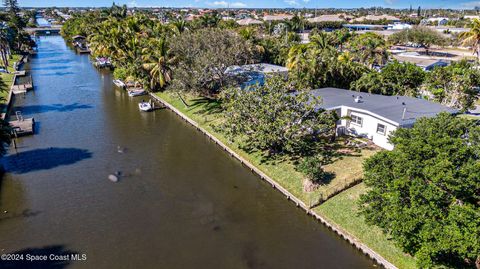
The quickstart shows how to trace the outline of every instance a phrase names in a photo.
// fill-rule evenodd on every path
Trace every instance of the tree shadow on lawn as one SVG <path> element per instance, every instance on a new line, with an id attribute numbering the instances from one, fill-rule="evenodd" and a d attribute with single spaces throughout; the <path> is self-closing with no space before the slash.
<path id="1" fill-rule="evenodd" d="M 60 166 L 73 164 L 82 160 L 87 159 L 92 157 L 92 153 L 85 149 L 71 148 L 45 148 L 43 149 L 37 149 L 9 155 L 3 158 L 2 163 L 6 172 L 9 172 L 17 174 L 21 174 L 34 171 L 51 169 Z"/>
<path id="2" fill-rule="evenodd" d="M 221 103 L 219 100 L 211 98 L 205 97 L 200 97 L 194 99 L 190 101 L 192 103 L 188 106 L 191 108 L 195 108 L 199 106 L 203 106 L 204 107 L 195 113 L 199 114 L 205 114 L 203 113 L 209 114 L 213 114 L 218 113 L 222 111 Z"/>
<path id="3" fill-rule="evenodd" d="M 74 251 L 68 249 L 62 245 L 53 245 L 37 248 L 25 248 L 15 252 L 7 254 L 14 254 L 23 255 L 23 260 L 5 260 L 0 263 L 0 268 L 5 269 L 15 269 L 19 268 L 26 269 L 37 269 L 41 268 L 56 269 L 63 269 L 68 267 L 71 263 L 70 259 L 72 254 L 79 254 Z M 26 259 L 26 254 L 35 255 L 44 255 L 48 258 L 44 261 L 36 260 L 38 261 L 30 261 Z M 53 254 L 56 257 L 66 257 L 70 258 L 67 260 L 57 259 L 59 260 L 51 259 L 48 257 Z M 2 250 L 2 254 L 5 254 Z"/>
<path id="4" fill-rule="evenodd" d="M 324 144 L 318 145 L 314 147 L 308 148 L 300 152 L 293 154 L 279 154 L 273 153 L 266 151 L 261 151 L 254 149 L 249 148 L 244 145 L 240 145 L 239 148 L 249 154 L 258 154 L 260 157 L 260 164 L 273 165 L 278 164 L 286 161 L 292 163 L 292 165 L 297 166 L 303 158 L 308 156 L 312 156 L 319 152 L 324 152 L 321 154 L 325 157 L 322 166 L 334 163 L 347 157 L 362 157 L 361 149 L 356 148 L 347 146 L 341 141 L 336 141 L 331 144 Z"/>

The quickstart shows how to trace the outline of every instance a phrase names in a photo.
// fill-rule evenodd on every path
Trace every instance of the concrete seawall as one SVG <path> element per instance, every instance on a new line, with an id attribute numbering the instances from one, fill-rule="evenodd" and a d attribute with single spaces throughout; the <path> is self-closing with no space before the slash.
<path id="1" fill-rule="evenodd" d="M 364 244 L 354 236 L 350 234 L 339 226 L 332 223 L 324 217 L 311 210 L 305 203 L 296 197 L 278 183 L 272 179 L 255 166 L 232 150 L 226 145 L 199 125 L 198 123 L 191 119 L 169 103 L 151 92 L 150 95 L 151 97 L 161 103 L 167 108 L 174 112 L 184 120 L 189 123 L 205 135 L 216 144 L 220 146 L 225 151 L 253 172 L 257 174 L 262 180 L 264 180 L 274 188 L 284 194 L 288 200 L 292 201 L 297 207 L 300 207 L 305 210 L 307 214 L 312 216 L 338 235 L 369 257 L 378 264 L 388 269 L 397 269 L 397 267 Z"/>

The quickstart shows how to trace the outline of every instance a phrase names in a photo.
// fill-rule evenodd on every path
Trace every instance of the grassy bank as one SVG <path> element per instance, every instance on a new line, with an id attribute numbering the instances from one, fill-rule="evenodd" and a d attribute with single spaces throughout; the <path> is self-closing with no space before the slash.
<path id="1" fill-rule="evenodd" d="M 13 67 L 14 63 L 20 60 L 21 56 L 22 55 L 13 55 L 11 60 L 10 58 L 9 63 L 8 69 L 9 73 L 0 73 L 0 81 L 1 79 L 0 88 L 0 113 L 2 113 L 6 112 L 7 107 L 6 106 L 6 100 L 10 90 L 10 86 L 12 85 L 13 80 L 15 71 Z"/>
<path id="2" fill-rule="evenodd" d="M 174 106 L 224 143 L 241 156 L 256 166 L 294 195 L 309 205 L 317 201 L 319 197 L 338 188 L 342 188 L 345 183 L 362 177 L 362 161 L 376 152 L 375 150 L 363 150 L 357 153 L 345 155 L 328 165 L 325 170 L 336 174 L 332 181 L 313 192 L 308 193 L 304 192 L 302 183 L 303 175 L 295 170 L 295 164 L 290 160 L 272 161 L 265 162 L 259 153 L 248 153 L 241 149 L 241 145 L 230 141 L 221 133 L 216 131 L 215 127 L 222 122 L 219 112 L 219 104 L 205 99 L 191 97 L 186 99 L 188 106 L 185 106 L 178 96 L 167 93 L 157 93 L 158 96 Z M 318 213 L 335 223 L 367 245 L 372 249 L 400 268 L 415 268 L 415 262 L 413 258 L 405 254 L 393 244 L 381 230 L 366 224 L 363 218 L 357 214 L 358 210 L 356 203 L 360 194 L 365 191 L 364 185 L 360 184 L 341 193 L 314 209 Z"/>
<path id="3" fill-rule="evenodd" d="M 358 214 L 358 207 L 357 202 L 361 194 L 366 191 L 365 185 L 361 183 L 337 195 L 314 209 L 314 211 L 340 226 L 349 233 L 353 235 L 399 268 L 416 268 L 415 261 L 412 257 L 404 253 L 397 247 L 393 243 L 379 228 L 367 224 L 364 218 Z"/>

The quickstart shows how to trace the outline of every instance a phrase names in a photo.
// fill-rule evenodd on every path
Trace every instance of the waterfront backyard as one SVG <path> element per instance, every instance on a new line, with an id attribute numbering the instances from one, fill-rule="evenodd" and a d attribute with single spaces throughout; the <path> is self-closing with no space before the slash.
<path id="1" fill-rule="evenodd" d="M 272 178 L 307 205 L 313 206 L 313 210 L 333 223 L 337 224 L 346 233 L 353 236 L 384 257 L 399 268 L 415 268 L 415 260 L 410 256 L 405 254 L 377 227 L 367 224 L 363 217 L 359 215 L 357 202 L 360 195 L 366 191 L 363 183 L 356 185 L 363 176 L 363 161 L 380 149 L 375 148 L 358 150 L 354 153 L 340 155 L 334 162 L 325 167 L 326 171 L 334 173 L 334 178 L 328 183 L 311 192 L 304 192 L 302 184 L 304 175 L 296 170 L 292 160 L 284 160 L 266 161 L 260 152 L 245 152 L 238 143 L 233 143 L 225 137 L 223 133 L 216 128 L 222 120 L 221 110 L 218 102 L 207 99 L 185 95 L 181 99 L 179 95 L 168 92 L 154 93 L 203 127 L 238 154 L 256 166 L 267 175 Z M 317 206 L 320 199 L 332 196 L 334 196 Z M 346 190 L 352 183 L 354 186 Z"/>

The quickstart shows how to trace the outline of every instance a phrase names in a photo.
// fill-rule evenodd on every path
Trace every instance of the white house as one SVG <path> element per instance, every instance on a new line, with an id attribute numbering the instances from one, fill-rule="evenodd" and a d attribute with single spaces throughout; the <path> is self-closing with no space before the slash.
<path id="1" fill-rule="evenodd" d="M 399 128 L 411 128 L 417 119 L 423 117 L 432 117 L 443 111 L 450 113 L 457 113 L 457 110 L 435 103 L 423 99 L 401 96 L 389 96 L 365 93 L 333 88 L 324 88 L 311 91 L 313 95 L 322 97 L 321 108 L 329 110 L 335 110 L 339 116 L 349 118 L 340 120 L 337 124 L 337 134 L 341 135 L 345 134 L 369 138 L 374 144 L 385 149 L 392 150 L 393 146 L 388 140 L 389 134 L 393 131 Z"/>

